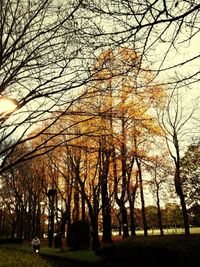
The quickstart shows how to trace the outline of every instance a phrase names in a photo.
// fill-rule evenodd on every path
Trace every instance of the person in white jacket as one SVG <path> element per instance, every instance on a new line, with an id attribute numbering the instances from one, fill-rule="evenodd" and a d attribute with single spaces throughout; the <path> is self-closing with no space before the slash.
<path id="1" fill-rule="evenodd" d="M 33 238 L 31 244 L 33 248 L 34 252 L 39 253 L 40 247 L 40 240 L 37 236 Z"/>

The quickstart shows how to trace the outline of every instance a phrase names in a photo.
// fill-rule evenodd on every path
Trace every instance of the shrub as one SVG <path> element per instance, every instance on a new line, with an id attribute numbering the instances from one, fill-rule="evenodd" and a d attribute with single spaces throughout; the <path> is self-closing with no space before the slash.
<path id="1" fill-rule="evenodd" d="M 191 266 L 195 267 L 199 266 L 200 258 L 199 252 L 200 242 L 200 236 L 195 238 L 194 236 L 188 237 L 179 236 L 175 237 L 169 236 L 168 237 L 164 236 L 165 237 L 146 237 L 130 238 L 110 244 L 105 245 L 96 251 L 96 254 L 100 256 L 106 260 L 111 260 L 116 262 L 132 262 L 133 264 L 147 267 L 152 266 L 161 266 L 164 262 L 164 266 L 176 266 L 180 267 Z"/>
<path id="2" fill-rule="evenodd" d="M 0 238 L 0 244 L 13 244 L 11 243 L 16 244 L 21 244 L 22 243 L 22 239 L 18 238 Z"/>
<path id="3" fill-rule="evenodd" d="M 90 226 L 88 221 L 83 221 L 79 220 L 74 222 L 70 225 L 70 226 L 68 230 L 67 241 L 68 246 L 71 247 L 72 250 L 77 250 L 83 248 L 88 248 L 90 245 Z"/>

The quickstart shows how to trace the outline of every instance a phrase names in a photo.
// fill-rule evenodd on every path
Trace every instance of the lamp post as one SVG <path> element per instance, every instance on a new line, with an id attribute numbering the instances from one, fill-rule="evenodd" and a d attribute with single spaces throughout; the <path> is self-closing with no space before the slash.
<path id="1" fill-rule="evenodd" d="M 49 213 L 48 230 L 48 246 L 51 247 L 52 247 L 53 243 L 54 225 L 54 205 L 55 201 L 56 189 L 50 189 L 47 194 L 49 201 Z"/>
<path id="2" fill-rule="evenodd" d="M 43 201 L 41 201 L 40 204 L 40 235 L 43 239 L 44 236 L 45 228 L 45 211 L 46 203 Z"/>

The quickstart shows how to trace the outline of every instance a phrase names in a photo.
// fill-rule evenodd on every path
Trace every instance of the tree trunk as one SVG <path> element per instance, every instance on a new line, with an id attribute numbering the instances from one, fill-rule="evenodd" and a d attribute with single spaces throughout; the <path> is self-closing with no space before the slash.
<path id="1" fill-rule="evenodd" d="M 123 205 L 121 208 L 122 223 L 123 233 L 123 238 L 125 238 L 129 236 L 128 225 L 127 211 L 125 206 Z"/>
<path id="2" fill-rule="evenodd" d="M 112 235 L 111 222 L 111 218 L 109 202 L 106 196 L 103 197 L 102 195 L 102 206 L 103 222 L 103 231 L 102 242 L 107 243 L 111 243 L 112 241 Z M 102 194 L 103 195 L 103 191 Z"/>
<path id="3" fill-rule="evenodd" d="M 94 216 L 93 217 L 91 221 L 91 225 L 92 229 L 91 234 L 91 248 L 93 251 L 99 248 L 100 247 L 100 243 L 98 229 L 98 217 Z"/>
<path id="4" fill-rule="evenodd" d="M 79 205 L 79 188 L 78 183 L 78 179 L 76 176 L 74 186 L 75 187 L 74 200 L 74 205 L 73 216 L 73 220 L 75 221 L 79 220 L 80 216 Z"/>
<path id="5" fill-rule="evenodd" d="M 158 190 L 156 194 L 157 194 L 157 206 L 158 220 L 160 232 L 160 235 L 163 235 L 164 234 L 163 230 L 162 217 L 160 205 L 160 202 Z"/>
<path id="6" fill-rule="evenodd" d="M 86 202 L 88 207 L 90 219 L 91 227 L 91 249 L 94 250 L 98 249 L 100 246 L 99 234 L 98 229 L 98 219 L 99 205 L 98 198 L 99 200 L 98 192 L 97 194 L 95 189 L 94 188 L 93 197 L 93 206 L 90 200 L 87 196 L 84 189 L 84 183 L 80 180 L 79 179 L 79 183 L 81 187 L 82 194 L 82 198 L 84 198 L 84 202 Z"/>
<path id="7" fill-rule="evenodd" d="M 126 209 L 124 201 L 125 195 L 127 191 L 126 171 L 126 163 L 123 159 L 122 162 L 122 190 L 121 197 L 117 196 L 119 195 L 118 189 L 118 185 L 117 168 L 115 152 L 114 147 L 113 149 L 113 166 L 114 184 L 114 193 L 116 202 L 119 207 L 120 211 L 120 219 L 119 217 L 120 224 L 119 228 L 120 234 L 121 236 L 121 230 L 123 230 L 123 238 L 125 238 L 129 236 L 128 225 L 128 220 L 127 209 Z"/>
<path id="8" fill-rule="evenodd" d="M 122 223 L 120 219 L 119 220 L 118 233 L 120 237 L 122 234 Z"/>
<path id="9" fill-rule="evenodd" d="M 19 239 L 23 240 L 22 239 L 23 237 L 24 225 L 24 221 L 23 223 L 24 219 L 24 217 L 23 206 L 20 211 L 20 217 L 19 232 L 19 237 L 18 235 Z"/>
<path id="10" fill-rule="evenodd" d="M 181 177 L 180 172 L 180 150 L 179 145 L 177 132 L 175 130 L 174 132 L 173 139 L 175 150 L 176 148 L 176 157 L 173 157 L 175 164 L 175 178 L 174 176 L 175 188 L 177 193 L 180 199 L 180 203 L 182 208 L 183 219 L 184 223 L 185 235 L 190 235 L 189 222 L 189 220 L 186 207 L 185 198 L 184 194 L 183 194 Z"/>
<path id="11" fill-rule="evenodd" d="M 136 235 L 136 228 L 135 224 L 134 209 L 134 204 L 131 202 L 133 201 L 129 202 L 130 212 L 130 227 L 131 235 L 132 237 Z"/>
<path id="12" fill-rule="evenodd" d="M 48 191 L 49 204 L 50 212 L 49 216 L 48 233 L 48 246 L 51 247 L 53 246 L 54 227 L 54 206 L 56 190 L 54 189 L 52 189 Z"/>
<path id="13" fill-rule="evenodd" d="M 142 212 L 143 226 L 144 232 L 144 236 L 147 236 L 148 234 L 148 230 L 146 216 L 145 204 L 144 197 L 143 188 L 143 184 L 142 175 L 140 162 L 139 162 L 137 158 L 136 160 L 138 169 L 139 181 L 140 192 L 141 200 Z"/>
<path id="14" fill-rule="evenodd" d="M 190 235 L 189 221 L 186 205 L 185 201 L 185 197 L 183 193 L 182 186 L 181 187 L 180 171 L 178 170 L 176 170 L 175 181 L 175 185 L 176 191 L 180 199 L 180 203 L 182 208 L 182 212 L 184 225 L 185 235 Z"/>
<path id="15" fill-rule="evenodd" d="M 108 243 L 112 242 L 112 233 L 111 222 L 110 205 L 108 197 L 108 190 L 107 188 L 108 184 L 107 179 L 109 168 L 109 158 L 110 154 L 108 150 L 104 153 L 106 154 L 102 153 L 102 168 L 100 176 L 101 186 L 102 205 L 103 226 L 103 233 L 102 240 L 104 243 Z M 104 158 L 105 156 L 105 160 Z"/>
<path id="16" fill-rule="evenodd" d="M 85 197 L 86 203 L 87 201 L 89 211 L 91 226 L 91 249 L 94 250 L 98 249 L 100 247 L 100 243 L 98 229 L 98 201 L 96 197 L 96 195 L 94 195 L 93 209 L 91 203 L 88 198 Z"/>
<path id="17" fill-rule="evenodd" d="M 136 176 L 136 181 L 134 186 L 132 190 L 130 188 L 130 175 L 129 173 L 128 193 L 129 204 L 130 212 L 130 224 L 131 236 L 135 236 L 136 234 L 136 229 L 134 213 L 135 203 L 136 193 L 138 186 L 138 173 Z"/>
<path id="18" fill-rule="evenodd" d="M 82 213 L 82 219 L 84 222 L 86 218 L 85 213 L 85 199 L 83 193 L 81 197 Z"/>

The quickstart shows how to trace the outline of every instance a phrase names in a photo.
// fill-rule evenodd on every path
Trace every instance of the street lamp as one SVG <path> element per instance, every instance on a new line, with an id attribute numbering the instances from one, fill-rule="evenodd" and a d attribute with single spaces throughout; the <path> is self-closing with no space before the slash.
<path id="1" fill-rule="evenodd" d="M 43 239 L 44 236 L 45 228 L 45 216 L 46 218 L 45 213 L 46 203 L 43 201 L 41 201 L 40 204 L 40 235 Z"/>
<path id="2" fill-rule="evenodd" d="M 56 191 L 56 189 L 50 189 L 47 194 L 47 195 L 49 199 L 49 214 L 48 231 L 48 246 L 51 247 L 52 247 L 53 242 L 54 226 L 54 206 Z"/>

